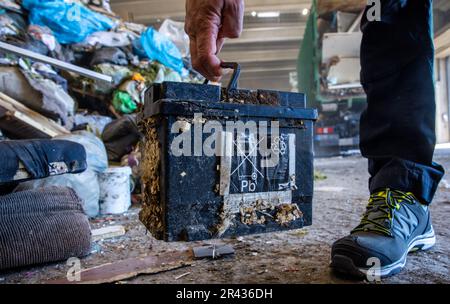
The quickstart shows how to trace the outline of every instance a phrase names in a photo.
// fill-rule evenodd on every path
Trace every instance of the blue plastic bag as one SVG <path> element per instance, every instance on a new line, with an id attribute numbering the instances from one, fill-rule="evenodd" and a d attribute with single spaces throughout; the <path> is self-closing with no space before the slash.
<path id="1" fill-rule="evenodd" d="M 60 44 L 65 44 L 78 43 L 84 41 L 87 36 L 97 31 L 105 31 L 110 29 L 114 26 L 114 22 L 104 15 L 94 12 L 83 6 L 77 3 L 67 3 L 62 0 L 23 0 L 21 5 L 29 11 L 29 20 L 31 24 L 49 27 Z"/>
<path id="2" fill-rule="evenodd" d="M 152 60 L 155 60 L 168 67 L 180 73 L 182 72 L 184 66 L 181 53 L 175 44 L 170 40 L 166 37 L 162 35 L 151 27 L 149 27 L 142 35 L 140 41 L 133 43 L 137 54 L 141 56 L 144 55 L 142 49 L 145 53 L 146 57 Z M 138 49 L 143 48 L 140 50 Z"/>

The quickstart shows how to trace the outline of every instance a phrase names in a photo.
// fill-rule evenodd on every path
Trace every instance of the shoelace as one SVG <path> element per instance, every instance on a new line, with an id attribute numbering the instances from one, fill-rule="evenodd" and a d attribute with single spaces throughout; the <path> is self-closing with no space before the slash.
<path id="1" fill-rule="evenodd" d="M 395 211 L 401 209 L 401 203 L 413 204 L 418 201 L 413 194 L 395 190 L 387 189 L 374 193 L 370 196 L 369 203 L 360 223 L 352 232 L 374 232 L 393 237 L 392 227 Z"/>

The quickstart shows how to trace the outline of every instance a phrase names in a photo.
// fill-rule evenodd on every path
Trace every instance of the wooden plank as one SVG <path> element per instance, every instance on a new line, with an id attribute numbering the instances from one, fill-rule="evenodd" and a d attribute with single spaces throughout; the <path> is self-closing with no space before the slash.
<path id="1" fill-rule="evenodd" d="M 3 107 L 0 99 L 0 113 L 4 113 L 0 118 L 0 129 L 1 129 L 12 134 L 18 134 L 22 135 L 16 137 L 22 139 L 45 138 L 52 138 L 48 135 L 35 127 L 24 122 L 19 118 L 15 117 L 16 111 L 8 111 L 7 108 Z"/>
<path id="2" fill-rule="evenodd" d="M 25 114 L 21 112 L 14 112 L 14 117 L 31 126 L 33 126 L 37 128 L 35 129 L 40 129 L 40 131 L 44 133 L 49 135 L 50 137 L 54 137 L 62 134 L 58 133 L 60 132 L 55 131 L 48 127 L 29 117 Z"/>
<path id="3" fill-rule="evenodd" d="M 30 109 L 19 102 L 1 92 L 0 93 L 0 106 L 3 119 L 0 124 L 2 128 L 12 133 L 20 134 L 18 128 L 31 133 L 29 134 L 23 132 L 24 138 L 51 138 L 60 135 L 69 134 L 70 132 L 61 126 L 42 115 Z"/>
<path id="4" fill-rule="evenodd" d="M 70 132 L 66 129 L 60 125 L 51 120 L 37 112 L 32 110 L 16 100 L 1 92 L 0 93 L 0 98 L 14 106 L 16 109 L 37 119 L 37 120 L 41 120 L 50 125 L 51 125 L 51 128 L 55 129 L 60 133 L 65 134 L 69 134 Z"/>
<path id="5" fill-rule="evenodd" d="M 154 274 L 189 266 L 194 262 L 191 249 L 186 251 L 181 251 L 165 253 L 158 255 L 153 255 L 137 258 L 132 258 L 116 262 L 106 264 L 80 271 L 80 281 L 68 281 L 66 278 L 48 281 L 47 284 L 94 284 L 111 283 L 128 279 L 135 277 L 141 274 Z"/>

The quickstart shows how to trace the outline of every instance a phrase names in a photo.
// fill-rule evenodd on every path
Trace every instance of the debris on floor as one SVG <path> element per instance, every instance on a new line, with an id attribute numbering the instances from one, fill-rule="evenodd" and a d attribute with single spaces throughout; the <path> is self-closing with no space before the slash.
<path id="1" fill-rule="evenodd" d="M 190 266 L 193 262 L 192 253 L 189 251 L 183 251 L 181 252 L 170 252 L 159 255 L 150 255 L 142 257 L 128 259 L 105 264 L 84 270 L 81 271 L 79 276 L 80 280 L 69 281 L 67 278 L 47 281 L 48 284 L 93 284 L 112 283 L 132 278 L 142 274 L 154 274 L 162 272 Z"/>
<path id="2" fill-rule="evenodd" d="M 315 187 L 315 191 L 330 192 L 341 192 L 345 190 L 347 188 L 341 187 L 325 186 L 321 186 L 319 187 Z"/>
<path id="3" fill-rule="evenodd" d="M 178 280 L 191 274 L 191 272 L 187 272 L 187 273 L 182 274 L 175 277 L 173 278 L 176 280 Z"/>
<path id="4" fill-rule="evenodd" d="M 442 179 L 439 185 L 440 188 L 446 189 L 450 189 L 450 184 L 446 179 Z"/>
<path id="5" fill-rule="evenodd" d="M 125 234 L 126 233 L 125 228 L 124 226 L 120 225 L 113 225 L 115 226 L 110 226 L 92 230 L 92 241 L 94 241 L 112 238 L 121 236 Z"/>
<path id="6" fill-rule="evenodd" d="M 198 247 L 194 247 L 193 249 L 194 257 L 198 259 L 204 258 L 208 258 L 217 259 L 222 257 L 225 256 L 234 254 L 235 252 L 234 248 L 232 246 L 223 244 L 222 245 L 212 244 L 214 245 L 210 245 Z"/>

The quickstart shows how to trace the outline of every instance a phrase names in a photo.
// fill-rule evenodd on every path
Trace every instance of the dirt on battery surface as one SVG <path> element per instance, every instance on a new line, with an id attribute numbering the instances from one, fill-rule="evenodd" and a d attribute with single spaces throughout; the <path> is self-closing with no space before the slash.
<path id="1" fill-rule="evenodd" d="M 315 184 L 313 226 L 298 230 L 276 233 L 247 236 L 239 238 L 186 243 L 181 242 L 169 243 L 155 240 L 138 219 L 139 206 L 135 206 L 124 215 L 103 217 L 90 222 L 93 228 L 119 224 L 125 226 L 127 233 L 123 236 L 94 242 L 92 254 L 81 260 L 81 265 L 84 269 L 129 258 L 180 250 L 184 250 L 200 245 L 225 243 L 233 246 L 236 251 L 234 255 L 215 260 L 198 260 L 191 266 L 151 275 L 141 275 L 119 282 L 124 284 L 143 283 L 310 283 L 365 283 L 337 276 L 329 268 L 331 246 L 334 240 L 344 236 L 357 225 L 367 203 L 367 161 L 360 157 L 317 159 L 314 165 L 322 177 Z M 431 208 L 432 216 L 438 244 L 429 251 L 410 254 L 405 269 L 399 275 L 381 280 L 384 283 L 450 283 L 449 265 L 450 243 L 450 227 L 448 219 L 450 215 L 450 181 L 444 177 Z M 41 266 L 29 267 L 0 273 L 0 283 L 43 283 L 51 279 L 65 277 L 70 266 L 64 262 Z M 436 156 L 436 160 L 450 171 L 450 151 Z"/>

